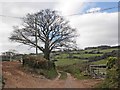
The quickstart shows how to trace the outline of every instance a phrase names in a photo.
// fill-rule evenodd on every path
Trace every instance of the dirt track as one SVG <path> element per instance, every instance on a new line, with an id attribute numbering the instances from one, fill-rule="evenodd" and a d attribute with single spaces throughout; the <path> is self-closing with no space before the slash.
<path id="1" fill-rule="evenodd" d="M 59 80 L 58 76 L 56 79 L 52 80 L 49 80 L 42 77 L 44 76 L 40 76 L 34 75 L 29 73 L 29 74 L 24 71 L 20 68 L 21 66 L 22 65 L 18 62 L 4 62 L 2 63 L 3 65 L 3 75 L 5 79 L 5 88 L 90 88 L 94 86 L 96 84 L 100 82 L 100 80 L 91 79 L 87 80 L 77 80 L 74 78 L 68 73 L 67 72 L 67 76 L 68 76 L 66 80 Z"/>

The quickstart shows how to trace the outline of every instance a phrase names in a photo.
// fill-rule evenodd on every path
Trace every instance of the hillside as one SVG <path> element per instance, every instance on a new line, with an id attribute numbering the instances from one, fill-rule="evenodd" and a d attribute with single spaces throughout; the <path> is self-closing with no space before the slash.
<path id="1" fill-rule="evenodd" d="M 120 52 L 118 48 L 118 46 L 114 46 L 112 47 L 108 46 L 104 46 L 102 47 L 98 46 L 98 47 L 85 48 L 84 50 L 70 51 L 68 52 L 70 53 L 66 52 L 62 52 L 58 54 L 53 58 L 59 61 L 56 62 L 56 65 L 65 65 L 74 64 L 80 62 L 92 62 L 92 64 L 106 64 L 108 56 L 109 57 L 117 57 L 118 53 Z"/>
<path id="2" fill-rule="evenodd" d="M 57 60 L 55 63 L 58 69 L 58 70 L 62 70 L 62 71 L 71 73 L 72 75 L 78 79 L 87 79 L 91 78 L 90 66 L 93 65 L 107 65 L 108 59 L 110 57 L 118 57 L 119 52 L 120 52 L 118 48 L 118 46 L 110 47 L 111 46 L 107 47 L 105 46 L 104 48 L 99 46 L 97 47 L 87 48 L 86 50 L 86 48 L 83 50 L 76 50 L 75 52 L 75 50 L 60 52 L 55 55 L 54 59 Z M 94 69 L 92 72 L 92 78 L 105 78 L 106 72 L 106 68 L 94 68 L 96 69 L 92 68 Z"/>

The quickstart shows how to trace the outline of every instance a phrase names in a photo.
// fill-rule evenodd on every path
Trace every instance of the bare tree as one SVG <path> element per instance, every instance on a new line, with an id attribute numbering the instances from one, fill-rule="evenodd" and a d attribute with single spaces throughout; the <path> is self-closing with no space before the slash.
<path id="1" fill-rule="evenodd" d="M 76 29 L 70 27 L 69 22 L 63 18 L 63 17 L 59 15 L 57 11 L 53 11 L 48 9 L 44 10 L 41 10 L 41 11 L 34 14 L 27 14 L 25 18 L 23 18 L 23 22 L 22 27 L 14 27 L 14 31 L 9 38 L 12 41 L 18 42 L 27 45 L 34 47 L 36 47 L 41 51 L 44 53 L 44 57 L 48 60 L 50 60 L 50 54 L 53 49 L 63 48 L 68 47 L 66 48 L 70 47 L 72 48 L 74 44 L 75 46 L 75 42 L 74 38 L 76 37 Z"/>

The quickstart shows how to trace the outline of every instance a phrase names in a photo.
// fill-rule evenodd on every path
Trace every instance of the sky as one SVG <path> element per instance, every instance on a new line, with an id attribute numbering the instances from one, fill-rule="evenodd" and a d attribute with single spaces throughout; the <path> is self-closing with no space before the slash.
<path id="1" fill-rule="evenodd" d="M 39 2 L 0 2 L 0 15 L 2 15 L 17 17 L 23 17 L 28 13 L 34 13 L 39 11 L 43 9 L 50 9 L 59 11 L 66 19 L 70 21 L 70 25 L 74 28 L 76 28 L 77 32 L 80 35 L 76 39 L 78 47 L 84 49 L 82 48 L 89 47 L 103 45 L 118 45 L 118 9 L 116 8 L 109 10 L 107 10 L 100 12 L 88 14 L 79 14 L 82 13 L 89 12 L 97 10 L 101 10 L 107 8 L 116 7 L 118 6 L 118 2 L 82 2 L 71 0 L 69 0 L 69 2 L 66 0 L 56 0 L 58 1 L 47 2 L 49 1 L 43 2 L 45 1 Z M 32 49 L 29 47 L 19 43 L 11 42 L 8 38 L 13 31 L 13 26 L 17 26 L 16 25 L 20 26 L 22 23 L 22 22 L 20 19 L 7 17 L 2 17 L 0 16 L 0 52 L 2 52 L 14 49 L 16 50 L 20 53 L 34 53 L 36 49 L 32 48 Z M 73 15 L 73 14 L 77 14 L 78 15 Z"/>

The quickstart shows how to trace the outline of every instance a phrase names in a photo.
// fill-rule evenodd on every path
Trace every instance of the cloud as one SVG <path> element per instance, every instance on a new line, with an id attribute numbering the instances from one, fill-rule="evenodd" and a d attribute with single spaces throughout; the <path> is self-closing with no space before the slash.
<path id="1" fill-rule="evenodd" d="M 82 7 L 84 4 L 84 2 L 80 2 L 71 0 L 68 1 L 64 0 L 65 1 L 61 0 L 58 2 L 60 3 L 56 5 L 55 9 L 61 12 L 61 14 L 65 16 L 68 15 L 77 13 L 81 12 L 82 8 Z"/>
<path id="2" fill-rule="evenodd" d="M 77 38 L 77 43 L 80 48 L 83 48 L 89 46 L 94 46 L 106 44 L 109 45 L 114 45 L 118 43 L 118 13 L 103 13 L 99 12 L 99 13 L 90 14 L 78 15 L 67 17 L 68 21 L 69 19 L 70 21 L 71 26 L 77 29 L 78 34 L 80 34 L 80 37 Z M 38 2 L 33 3 L 35 2 L 29 3 L 31 2 L 17 3 L 3 3 L 2 6 L 2 10 L 0 10 L 0 13 L 5 15 L 16 16 L 24 16 L 26 13 L 31 12 L 35 12 L 39 10 L 48 8 L 53 9 L 60 10 L 64 15 L 68 15 L 76 13 L 82 12 L 83 9 L 89 5 L 89 3 L 77 2 L 70 1 L 66 1 L 64 0 L 64 3 L 63 1 L 55 2 L 48 3 L 50 2 L 42 2 L 38 3 Z M 21 21 L 19 19 L 7 18 L 0 18 L 0 26 L 0 48 L 1 46 L 0 51 L 5 51 L 11 49 L 15 49 L 22 53 L 36 52 L 35 51 L 35 49 L 27 50 L 30 48 L 28 47 L 23 45 L 21 46 L 20 47 L 18 43 L 13 43 L 8 40 L 8 36 L 10 36 L 10 33 L 13 31 L 12 26 L 16 25 L 20 25 Z M 98 6 L 97 8 L 93 8 L 89 9 L 89 11 L 96 10 L 100 10 L 100 8 Z"/>
<path id="3" fill-rule="evenodd" d="M 6 51 L 11 50 L 9 49 L 14 49 L 18 51 L 20 52 L 18 53 L 24 53 L 35 52 L 35 50 L 33 49 L 29 50 L 30 48 L 30 47 L 23 45 L 22 46 L 18 43 L 12 42 L 11 43 L 8 37 L 10 37 L 10 35 L 13 31 L 12 25 L 10 24 L 5 23 L 1 22 L 0 23 L 0 53 Z"/>
<path id="4" fill-rule="evenodd" d="M 92 12 L 101 10 L 102 9 L 98 7 L 96 8 L 92 8 L 86 11 L 88 12 Z"/>
<path id="5" fill-rule="evenodd" d="M 54 5 L 55 7 L 56 2 L 31 2 L 33 3 L 29 2 L 9 2 L 11 3 L 7 2 L 2 2 L 4 3 L 0 3 L 0 15 L 4 15 L 16 17 L 22 17 L 26 15 L 28 13 L 33 13 L 41 10 L 42 9 L 49 9 L 47 8 L 53 9 Z M 20 26 L 22 24 L 22 20 L 20 19 L 5 17 L 0 17 L 0 30 L 1 28 L 0 33 L 0 52 L 7 51 L 10 49 L 15 49 L 19 51 L 20 53 L 24 53 L 35 52 L 35 49 L 30 49 L 30 47 L 24 45 L 20 46 L 19 46 L 20 44 L 18 43 L 10 42 L 8 38 L 13 31 L 13 28 L 11 27 L 18 25 Z"/>
<path id="6" fill-rule="evenodd" d="M 12 31 L 11 27 L 8 25 L 2 22 L 0 22 L 0 30 L 1 28 L 0 33 L 0 44 L 1 46 L 0 51 L 4 51 L 5 48 L 8 48 L 4 46 L 6 45 L 9 46 L 10 44 L 8 41 L 8 37 Z"/>
<path id="7" fill-rule="evenodd" d="M 117 12 L 115 13 L 99 13 L 89 14 L 77 16 L 72 16 L 74 17 L 69 18 L 71 22 L 71 25 L 76 28 L 77 28 L 77 30 L 80 35 L 77 40 L 77 43 L 81 49 L 82 48 L 89 46 L 105 45 L 114 45 L 118 44 L 118 14 Z"/>
<path id="8" fill-rule="evenodd" d="M 34 13 L 40 11 L 42 9 L 44 9 L 51 8 L 49 9 L 53 8 L 56 3 L 57 2 L 50 2 L 52 3 L 48 2 L 32 2 L 34 3 L 28 2 L 10 2 L 12 3 L 6 2 L 7 3 L 2 3 L 2 6 L 3 14 L 7 14 L 8 13 L 13 16 L 19 16 L 17 17 L 21 16 L 19 17 L 24 16 L 28 13 Z"/>

